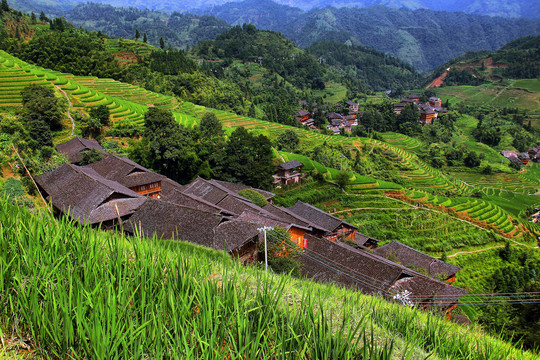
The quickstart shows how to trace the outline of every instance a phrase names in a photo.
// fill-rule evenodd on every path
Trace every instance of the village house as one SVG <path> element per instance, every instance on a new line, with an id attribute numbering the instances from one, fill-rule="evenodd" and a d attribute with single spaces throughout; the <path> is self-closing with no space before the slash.
<path id="1" fill-rule="evenodd" d="M 406 105 L 406 103 L 402 102 L 398 103 L 394 103 L 393 105 L 394 113 L 399 114 L 400 114 Z"/>
<path id="2" fill-rule="evenodd" d="M 96 150 L 100 152 L 104 152 L 104 150 L 99 143 L 95 140 L 91 140 L 83 138 L 78 137 L 74 137 L 74 138 L 64 143 L 58 144 L 55 149 L 60 153 L 65 155 L 70 163 L 74 164 L 78 164 L 82 159 L 84 152 L 92 150 Z"/>
<path id="3" fill-rule="evenodd" d="M 290 211 L 299 216 L 317 224 L 325 230 L 325 238 L 332 241 L 339 239 L 346 239 L 350 241 L 354 241 L 356 234 L 357 227 L 356 227 L 309 204 L 297 200 L 297 203 L 288 209 Z"/>
<path id="4" fill-rule="evenodd" d="M 516 151 L 504 150 L 500 152 L 503 156 L 513 163 L 520 164 L 522 164 L 522 161 L 519 159 L 518 154 Z"/>
<path id="5" fill-rule="evenodd" d="M 300 249 L 304 249 L 307 245 L 305 237 L 306 232 L 310 232 L 312 228 L 288 222 L 278 218 L 279 217 L 273 217 L 269 215 L 265 215 L 258 213 L 252 211 L 246 210 L 237 218 L 238 220 L 258 224 L 262 226 L 278 227 L 286 230 L 289 234 L 292 242 L 294 242 Z"/>
<path id="6" fill-rule="evenodd" d="M 276 174 L 273 175 L 274 179 L 274 184 L 281 184 L 286 185 L 290 184 L 297 183 L 306 175 L 302 173 L 301 169 L 303 166 L 303 164 L 297 160 L 292 160 L 278 165 Z"/>
<path id="7" fill-rule="evenodd" d="M 397 241 L 393 241 L 374 250 L 374 253 L 395 262 L 419 272 L 425 273 L 428 276 L 449 283 L 453 283 L 455 280 L 455 274 L 461 270 L 460 267 L 447 263 L 439 259 L 430 256 L 408 246 Z"/>
<path id="8" fill-rule="evenodd" d="M 113 227 L 128 217 L 144 202 L 144 197 L 116 182 L 106 179 L 90 168 L 65 163 L 50 172 L 36 176 L 35 180 L 41 193 L 46 200 L 52 204 L 56 216 L 66 216 L 84 225 L 100 225 L 105 228 Z"/>
<path id="9" fill-rule="evenodd" d="M 416 105 L 420 101 L 420 97 L 418 95 L 414 94 L 409 94 L 407 98 L 408 99 L 415 103 Z"/>
<path id="10" fill-rule="evenodd" d="M 433 120 L 433 119 L 437 117 L 437 113 L 436 112 L 432 107 L 424 105 L 420 109 L 420 122 L 424 124 L 430 124 Z"/>
<path id="11" fill-rule="evenodd" d="M 338 240 L 332 241 L 307 235 L 306 256 L 301 257 L 303 275 L 311 278 L 319 282 L 330 282 L 361 290 L 369 294 L 379 295 L 389 300 L 393 299 L 401 302 L 406 305 L 427 308 L 435 307 L 442 310 L 447 319 L 451 319 L 453 310 L 457 308 L 458 300 L 467 293 L 467 291 L 424 275 L 406 267 L 386 259 L 378 255 L 354 248 Z"/>
<path id="12" fill-rule="evenodd" d="M 225 216 L 178 205 L 156 199 L 146 198 L 144 203 L 135 211 L 131 217 L 124 222 L 124 230 L 129 234 L 168 240 L 182 240 L 219 250 L 224 250 L 233 256 L 238 258 L 241 263 L 254 262 L 258 260 L 258 255 L 259 232 L 255 224 L 235 220 Z"/>
<path id="13" fill-rule="evenodd" d="M 309 234 L 313 236 L 320 237 L 324 236 L 327 231 L 323 227 L 308 220 L 294 213 L 288 209 L 284 207 L 278 207 L 272 204 L 269 204 L 264 207 L 265 211 L 271 214 L 276 218 L 285 223 L 293 225 L 298 229 L 301 229 L 294 235 L 298 243 L 303 243 L 302 248 L 306 248 L 306 235 Z M 302 231 L 303 228 L 306 231 Z"/>
<path id="14" fill-rule="evenodd" d="M 430 106 L 431 106 L 435 108 L 440 107 L 442 106 L 442 102 L 440 98 L 434 97 L 430 97 L 428 101 Z"/>
<path id="15" fill-rule="evenodd" d="M 115 181 L 142 195 L 154 198 L 159 198 L 161 190 L 161 184 L 165 177 L 149 170 L 134 162 L 126 158 L 119 157 L 115 155 L 109 154 L 104 158 L 97 162 L 91 164 L 87 166 L 92 169 L 105 178 L 109 180 Z"/>
<path id="16" fill-rule="evenodd" d="M 359 109 L 359 103 L 353 102 L 355 101 L 348 100 L 347 102 L 346 100 L 346 105 L 347 105 L 350 112 L 357 112 Z"/>
<path id="17" fill-rule="evenodd" d="M 520 160 L 521 160 L 522 164 L 528 164 L 530 161 L 530 157 L 528 153 L 526 152 L 522 152 L 524 153 L 518 153 L 517 155 Z"/>
<path id="18" fill-rule="evenodd" d="M 298 121 L 303 123 L 307 121 L 309 118 L 310 113 L 307 111 L 303 109 L 296 113 L 296 117 Z"/>

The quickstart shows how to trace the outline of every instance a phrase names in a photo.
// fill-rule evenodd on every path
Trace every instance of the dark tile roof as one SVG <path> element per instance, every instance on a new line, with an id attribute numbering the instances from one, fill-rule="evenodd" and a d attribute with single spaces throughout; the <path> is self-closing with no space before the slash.
<path id="1" fill-rule="evenodd" d="M 266 226 L 279 227 L 288 230 L 292 227 L 295 227 L 309 232 L 312 228 L 290 223 L 278 218 L 278 217 L 266 214 L 264 215 L 250 211 L 251 210 L 247 210 L 241 213 L 237 218 L 239 220 L 262 225 Z"/>
<path id="2" fill-rule="evenodd" d="M 334 112 L 330 112 L 327 116 L 327 118 L 332 119 L 342 119 L 343 117 L 342 115 Z"/>
<path id="3" fill-rule="evenodd" d="M 331 119 L 331 123 L 333 126 L 337 126 L 341 125 L 341 119 Z"/>
<path id="4" fill-rule="evenodd" d="M 419 96 L 415 94 L 410 94 L 409 93 L 408 98 L 411 99 L 419 98 Z"/>
<path id="5" fill-rule="evenodd" d="M 429 100 L 431 102 L 440 102 L 441 100 L 440 98 L 434 97 L 430 97 Z"/>
<path id="6" fill-rule="evenodd" d="M 103 159 L 87 166 L 87 167 L 91 168 L 104 177 L 117 182 L 129 188 L 137 186 L 144 185 L 161 181 L 165 179 L 165 177 L 150 170 L 145 168 L 138 164 L 126 158 L 119 157 L 111 154 L 109 154 Z"/>
<path id="7" fill-rule="evenodd" d="M 356 232 L 354 243 L 360 246 L 365 246 L 366 243 L 370 241 L 377 242 L 379 242 L 379 240 L 368 236 L 367 235 Z"/>
<path id="8" fill-rule="evenodd" d="M 225 246 L 229 252 L 236 250 L 258 236 L 257 224 L 231 220 L 224 216 L 174 204 L 165 201 L 148 198 L 124 224 L 124 228 L 128 233 L 136 234 L 139 228 L 145 237 L 156 237 L 162 239 L 176 239 L 194 243 L 219 250 L 223 250 Z"/>
<path id="9" fill-rule="evenodd" d="M 394 103 L 393 106 L 395 108 L 401 108 L 405 107 L 406 104 L 404 103 Z"/>
<path id="10" fill-rule="evenodd" d="M 216 205 L 228 195 L 229 191 L 220 188 L 205 180 L 201 178 L 197 178 L 191 183 L 187 185 L 184 190 L 185 193 L 193 195 L 203 199 L 215 205 Z"/>
<path id="11" fill-rule="evenodd" d="M 450 277 L 462 269 L 461 268 L 432 257 L 406 245 L 396 241 L 393 241 L 374 250 L 375 253 L 386 258 L 394 256 L 400 264 L 406 267 L 412 265 L 416 267 L 425 269 L 429 276 L 433 277 L 438 274 L 443 274 L 445 278 Z"/>
<path id="12" fill-rule="evenodd" d="M 166 197 L 171 196 L 176 192 L 183 192 L 186 186 L 180 184 L 168 178 L 164 178 L 161 182 L 161 193 L 160 191 L 161 198 L 165 198 Z"/>
<path id="13" fill-rule="evenodd" d="M 150 237 L 156 236 L 161 239 L 177 239 L 190 242 L 209 247 L 213 247 L 213 229 L 218 226 L 223 219 L 221 215 L 214 214 L 190 208 L 177 205 L 167 202 L 150 198 L 147 198 L 144 204 L 138 208 L 136 212 L 124 223 L 124 230 L 135 235 L 140 227 L 143 236 Z"/>
<path id="14" fill-rule="evenodd" d="M 317 224 L 328 232 L 334 232 L 340 225 L 344 225 L 356 229 L 356 227 L 338 218 L 327 213 L 326 212 L 311 205 L 300 201 L 298 201 L 295 205 L 287 209 L 292 212 L 308 220 L 313 223 Z"/>
<path id="15" fill-rule="evenodd" d="M 211 183 L 220 185 L 225 188 L 237 194 L 241 191 L 247 189 L 251 189 L 255 191 L 264 196 L 266 200 L 268 200 L 275 196 L 275 194 L 271 192 L 256 188 L 255 188 L 242 184 L 233 183 L 219 180 L 211 179 L 213 180 L 207 180 Z"/>
<path id="16" fill-rule="evenodd" d="M 290 170 L 295 168 L 302 167 L 303 165 L 300 161 L 296 160 L 292 160 L 292 161 L 285 162 L 278 165 L 278 169 L 283 170 Z"/>
<path id="17" fill-rule="evenodd" d="M 269 204 L 264 207 L 264 210 L 270 213 L 282 221 L 288 223 L 297 225 L 301 227 L 309 228 L 313 228 L 322 231 L 326 232 L 327 231 L 317 224 L 315 224 L 304 218 L 294 213 L 288 209 L 283 207 L 278 207 L 272 204 Z"/>
<path id="18" fill-rule="evenodd" d="M 259 236 L 258 225 L 252 223 L 234 220 L 231 220 L 220 223 L 214 230 L 213 248 L 219 250 L 223 250 L 225 249 L 230 252 L 238 249 L 248 242 L 251 241 L 257 241 Z"/>
<path id="19" fill-rule="evenodd" d="M 305 110 L 301 110 L 297 112 L 296 115 L 296 116 L 301 117 L 305 117 L 303 116 L 309 115 L 309 112 Z"/>
<path id="20" fill-rule="evenodd" d="M 56 145 L 56 150 L 61 153 L 67 156 L 69 163 L 77 163 L 81 160 L 83 151 L 88 150 L 94 149 L 100 151 L 104 151 L 100 144 L 96 140 L 92 140 L 76 137 L 66 142 L 61 144 Z"/>
<path id="21" fill-rule="evenodd" d="M 65 163 L 54 170 L 36 177 L 36 181 L 43 191 L 47 200 L 52 202 L 53 206 L 81 223 L 92 224 L 117 218 L 116 207 L 121 217 L 131 214 L 143 201 L 140 195 L 116 182 L 104 178 L 91 169 Z"/>
<path id="22" fill-rule="evenodd" d="M 160 199 L 174 204 L 183 206 L 216 214 L 222 214 L 233 215 L 230 212 L 218 206 L 204 200 L 193 195 L 184 193 L 177 189 L 173 189 L 167 192 L 167 195 L 161 194 Z"/>
<path id="23" fill-rule="evenodd" d="M 359 104 L 353 101 L 349 100 L 345 102 L 347 103 L 346 104 L 349 106 L 354 106 Z"/>
<path id="24" fill-rule="evenodd" d="M 438 298 L 440 304 L 457 301 L 461 296 L 466 295 L 466 291 L 418 273 L 401 265 L 392 262 L 375 254 L 353 248 L 339 241 L 331 241 L 307 235 L 307 257 L 300 258 L 304 264 L 303 273 L 317 280 L 327 282 L 334 282 L 361 289 L 365 292 L 379 294 L 389 297 L 398 292 L 409 291 L 412 299 L 416 304 L 428 299 Z"/>

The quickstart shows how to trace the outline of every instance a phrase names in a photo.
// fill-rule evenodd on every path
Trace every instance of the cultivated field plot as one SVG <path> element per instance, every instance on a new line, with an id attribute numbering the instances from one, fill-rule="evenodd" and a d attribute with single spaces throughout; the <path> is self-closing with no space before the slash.
<path id="1" fill-rule="evenodd" d="M 470 185 L 482 188 L 490 188 L 503 189 L 520 193 L 533 194 L 540 190 L 540 184 L 538 184 L 538 180 L 531 179 L 521 173 L 512 174 L 504 173 L 496 173 L 492 175 L 484 175 L 479 173 L 469 172 L 451 172 L 452 176 L 465 182 Z M 535 168 L 540 167 L 539 165 L 535 165 Z"/>
<path id="2" fill-rule="evenodd" d="M 409 202 L 423 206 L 428 206 L 443 212 L 447 212 L 459 217 L 483 228 L 491 229 L 503 236 L 510 238 L 515 238 L 522 237 L 525 230 L 522 220 L 517 216 L 510 213 L 502 207 L 493 202 L 486 199 L 479 198 L 465 197 L 451 198 L 442 196 L 438 196 L 414 190 L 408 190 L 404 195 Z"/>
<path id="3" fill-rule="evenodd" d="M 365 193 L 386 191 L 402 189 L 401 185 L 375 179 L 370 177 L 348 172 L 350 176 L 346 186 L 347 191 Z M 324 176 L 327 181 L 331 182 L 335 182 L 340 172 L 339 170 L 327 167 L 320 163 L 312 160 L 302 155 L 294 154 L 283 152 L 279 152 L 279 157 L 284 161 L 297 160 L 304 164 L 302 171 L 311 171 L 315 170 Z"/>

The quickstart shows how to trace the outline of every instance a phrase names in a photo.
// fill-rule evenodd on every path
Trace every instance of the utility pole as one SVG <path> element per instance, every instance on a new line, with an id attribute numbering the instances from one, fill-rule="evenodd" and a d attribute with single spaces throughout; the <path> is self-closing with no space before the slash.
<path id="1" fill-rule="evenodd" d="M 271 230 L 274 228 L 269 226 L 265 226 L 261 228 L 256 229 L 259 231 L 262 231 L 263 233 L 265 249 L 265 268 L 267 272 L 268 270 L 268 264 L 267 245 L 267 237 L 266 235 L 267 231 Z"/>

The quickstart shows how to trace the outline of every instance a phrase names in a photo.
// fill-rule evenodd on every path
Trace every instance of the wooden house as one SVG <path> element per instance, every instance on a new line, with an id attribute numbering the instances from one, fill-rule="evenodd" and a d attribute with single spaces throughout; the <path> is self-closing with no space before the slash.
<path id="1" fill-rule="evenodd" d="M 430 97 L 428 101 L 430 106 L 437 108 L 435 107 L 440 107 L 442 106 L 442 102 L 440 98 L 434 97 Z"/>
<path id="2" fill-rule="evenodd" d="M 334 241 L 307 235 L 307 243 L 306 252 L 311 255 L 301 257 L 303 275 L 319 282 L 335 283 L 361 290 L 365 293 L 379 295 L 389 300 L 400 301 L 409 306 L 415 306 L 421 308 L 430 308 L 434 306 L 442 310 L 448 320 L 452 316 L 452 312 L 457 306 L 459 299 L 467 293 L 467 291 L 432 278 L 375 254 L 359 249 L 354 248 L 338 240 Z M 398 295 L 410 294 L 401 301 Z M 346 273 L 342 270 L 346 268 Z"/>
<path id="3" fill-rule="evenodd" d="M 303 123 L 307 121 L 310 117 L 310 113 L 307 111 L 303 109 L 296 113 L 296 116 L 297 120 Z"/>
<path id="4" fill-rule="evenodd" d="M 433 108 L 429 107 L 430 106 L 426 106 L 422 108 L 420 112 L 420 122 L 422 122 L 424 124 L 430 124 L 436 116 L 436 113 Z"/>
<path id="5" fill-rule="evenodd" d="M 439 259 L 430 256 L 397 241 L 393 241 L 374 250 L 376 254 L 386 258 L 395 262 L 399 262 L 403 266 L 411 268 L 416 271 L 421 271 L 430 277 L 438 279 L 448 283 L 453 283 L 455 280 L 455 274 L 461 270 L 460 267 L 447 263 Z"/>
<path id="6" fill-rule="evenodd" d="M 109 180 L 115 181 L 144 196 L 155 198 L 160 198 L 161 184 L 165 177 L 145 168 L 138 164 L 126 158 L 119 157 L 115 155 L 109 154 L 100 161 L 94 163 L 87 166 L 92 169 L 105 178 Z"/>
<path id="7" fill-rule="evenodd" d="M 256 212 L 266 213 L 263 209 L 244 197 L 240 195 L 235 191 L 231 190 L 232 185 L 224 186 L 223 182 L 219 182 L 215 180 L 206 180 L 199 177 L 191 183 L 185 186 L 183 193 L 203 200 L 222 209 L 226 212 L 235 216 L 238 216 L 247 209 Z M 258 189 L 251 188 L 264 196 L 268 199 L 274 194 Z"/>
<path id="8" fill-rule="evenodd" d="M 298 201 L 295 205 L 287 209 L 299 216 L 308 220 L 312 223 L 316 223 L 325 230 L 324 238 L 333 241 L 340 239 L 346 239 L 352 241 L 354 241 L 356 234 L 356 227 L 309 204 Z"/>
<path id="9" fill-rule="evenodd" d="M 237 219 L 243 221 L 259 224 L 261 226 L 266 226 L 277 227 L 281 228 L 285 230 L 289 233 L 292 243 L 293 242 L 301 249 L 305 248 L 307 244 L 306 243 L 305 234 L 311 230 L 310 226 L 305 226 L 292 223 L 285 221 L 277 216 L 271 216 L 273 215 L 257 213 L 247 210 L 242 213 Z"/>
<path id="10" fill-rule="evenodd" d="M 91 150 L 96 150 L 100 152 L 104 152 L 104 150 L 99 143 L 95 140 L 87 139 L 78 137 L 74 137 L 74 138 L 64 143 L 58 144 L 55 149 L 60 153 L 65 155 L 70 163 L 74 164 L 78 164 L 82 159 L 84 152 Z"/>
<path id="11" fill-rule="evenodd" d="M 411 101 L 415 103 L 415 104 L 419 102 L 420 101 L 420 97 L 416 94 L 409 94 L 408 97 L 408 99 L 413 100 Z"/>
<path id="12" fill-rule="evenodd" d="M 140 232 L 143 237 L 155 237 L 165 240 L 177 240 L 186 241 L 219 250 L 225 250 L 231 255 L 238 258 L 241 263 L 253 262 L 257 260 L 259 237 L 259 232 L 256 224 L 239 221 L 221 215 L 174 204 L 164 201 L 150 198 L 146 198 L 144 204 L 139 207 L 130 218 L 124 222 L 124 230 L 132 235 Z"/>
<path id="13" fill-rule="evenodd" d="M 90 168 L 65 163 L 50 172 L 36 176 L 35 180 L 42 195 L 52 204 L 55 214 L 59 216 L 66 216 L 82 224 L 95 226 L 100 225 L 105 228 L 113 227 L 133 214 L 140 205 L 144 202 L 145 198 L 137 193 L 118 183 L 106 179 Z"/>
<path id="14" fill-rule="evenodd" d="M 528 153 L 526 152 L 522 152 L 524 153 L 518 153 L 517 155 L 520 160 L 521 160 L 522 164 L 528 164 L 530 161 L 530 157 Z"/>
<path id="15" fill-rule="evenodd" d="M 359 103 L 353 102 L 355 101 L 348 100 L 346 103 L 350 112 L 357 112 L 359 109 Z"/>
<path id="16" fill-rule="evenodd" d="M 278 165 L 276 173 L 274 176 L 274 183 L 278 183 L 286 185 L 294 183 L 298 183 L 304 176 L 301 170 L 303 164 L 297 160 L 293 160 Z"/>
<path id="17" fill-rule="evenodd" d="M 394 113 L 399 114 L 400 114 L 406 105 L 406 103 L 402 102 L 398 103 L 394 103 L 393 105 Z"/>
<path id="18" fill-rule="evenodd" d="M 516 151 L 512 151 L 504 150 L 500 152 L 503 156 L 513 163 L 520 164 L 522 164 L 522 160 L 518 157 L 518 153 Z"/>

